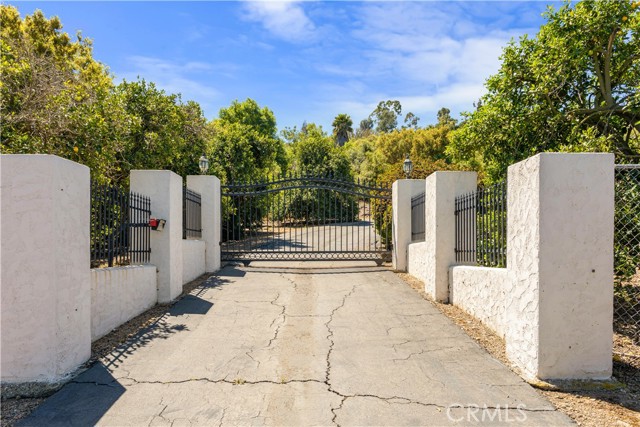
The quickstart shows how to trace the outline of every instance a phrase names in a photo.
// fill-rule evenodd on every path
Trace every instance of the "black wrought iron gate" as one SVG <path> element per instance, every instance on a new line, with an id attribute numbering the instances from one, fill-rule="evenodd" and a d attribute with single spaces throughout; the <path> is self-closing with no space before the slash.
<path id="1" fill-rule="evenodd" d="M 369 259 L 381 262 L 390 258 L 392 221 L 391 190 L 378 184 L 331 177 L 287 176 L 260 183 L 232 183 L 222 186 L 222 260 L 248 261 L 265 259 L 278 260 L 336 260 Z"/>

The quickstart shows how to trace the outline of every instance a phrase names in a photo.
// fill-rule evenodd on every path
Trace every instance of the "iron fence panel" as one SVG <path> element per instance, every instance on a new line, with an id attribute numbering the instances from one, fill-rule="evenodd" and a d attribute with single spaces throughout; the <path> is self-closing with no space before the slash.
<path id="1" fill-rule="evenodd" d="M 151 211 L 149 197 L 134 193 L 128 193 L 124 189 L 114 186 L 105 185 L 92 181 L 91 185 L 90 228 L 90 242 L 91 268 L 110 267 L 117 265 L 144 264 L 149 263 L 150 253 L 150 235 L 149 220 Z"/>
<path id="2" fill-rule="evenodd" d="M 222 260 L 249 261 L 259 259 L 291 260 L 296 259 L 316 260 L 325 259 L 369 259 L 380 261 L 390 256 L 391 240 L 391 190 L 374 183 L 355 181 L 348 178 L 328 176 L 297 176 L 287 175 L 262 182 L 230 183 L 222 186 Z"/>
<path id="3" fill-rule="evenodd" d="M 201 211 L 201 195 L 183 185 L 183 239 L 194 238 L 202 238 Z"/>
<path id="4" fill-rule="evenodd" d="M 412 242 L 425 241 L 425 192 L 411 198 L 411 230 Z"/>
<path id="5" fill-rule="evenodd" d="M 456 261 L 463 263 L 475 263 L 483 266 L 504 268 L 507 264 L 506 253 L 507 207 L 507 188 L 506 181 L 502 181 L 493 185 L 480 188 L 476 191 L 456 197 L 455 202 L 455 227 L 456 231 L 455 244 Z"/>

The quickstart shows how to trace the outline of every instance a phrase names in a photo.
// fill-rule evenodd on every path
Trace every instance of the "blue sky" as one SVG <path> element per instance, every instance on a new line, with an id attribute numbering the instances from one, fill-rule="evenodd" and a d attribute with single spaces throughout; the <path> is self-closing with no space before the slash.
<path id="1" fill-rule="evenodd" d="M 94 41 L 94 57 L 108 66 L 117 80 L 143 78 L 172 93 L 181 93 L 184 100 L 192 99 L 200 103 L 209 120 L 235 99 L 251 98 L 274 111 L 280 128 L 298 126 L 304 121 L 320 123 L 328 132 L 334 116 L 343 112 L 351 115 L 355 126 L 373 110 L 380 100 L 400 99 L 404 112 L 411 111 L 421 118 L 421 125 L 434 123 L 438 108 L 449 107 L 456 118 L 461 111 L 469 110 L 482 93 L 484 80 L 498 69 L 501 50 L 512 37 L 517 38 L 524 34 L 535 35 L 544 20 L 541 15 L 549 2 L 400 2 L 351 2 L 343 1 L 321 2 L 148 2 L 12 2 L 24 16 L 39 8 L 48 16 L 59 15 L 66 31 L 72 34 L 79 30 Z"/>

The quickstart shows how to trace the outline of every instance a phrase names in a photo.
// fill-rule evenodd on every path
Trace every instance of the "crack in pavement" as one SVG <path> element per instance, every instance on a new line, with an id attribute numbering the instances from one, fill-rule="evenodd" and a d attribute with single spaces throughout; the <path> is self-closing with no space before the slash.
<path id="1" fill-rule="evenodd" d="M 252 381 L 220 379 L 200 378 L 195 378 L 183 380 L 165 381 L 149 381 L 137 380 L 130 377 L 125 377 L 135 385 L 150 384 L 160 384 L 164 385 L 177 384 L 182 384 L 192 382 L 205 382 L 215 384 L 226 384 L 234 386 L 248 386 L 266 384 L 280 386 L 284 386 L 292 384 L 314 383 L 323 385 L 327 388 L 327 392 L 331 393 L 341 398 L 340 404 L 336 407 L 330 408 L 333 415 L 332 422 L 337 426 L 341 425 L 336 421 L 339 415 L 338 411 L 342 410 L 345 402 L 349 399 L 360 398 L 371 398 L 383 401 L 388 404 L 417 405 L 425 407 L 433 407 L 441 409 L 446 409 L 450 407 L 457 409 L 473 409 L 478 408 L 478 404 L 455 404 L 455 406 L 449 406 L 415 400 L 404 396 L 384 396 L 367 393 L 361 393 L 349 394 L 341 392 L 333 388 L 327 380 L 323 381 L 315 379 L 293 379 L 285 381 L 261 380 Z M 556 408 L 523 408 L 522 406 L 500 405 L 482 405 L 482 409 L 509 410 L 513 410 L 517 409 L 529 412 L 555 412 Z M 159 417 L 167 422 L 175 422 L 162 415 L 169 405 L 165 405 L 162 411 L 153 418 Z M 75 382 L 79 384 L 107 385 L 118 380 L 113 380 L 108 384 L 102 384 L 95 382 Z M 219 425 L 221 426 L 226 413 L 227 408 L 223 408 L 223 414 Z"/>
<path id="2" fill-rule="evenodd" d="M 251 387 L 256 385 L 281 386 L 310 383 L 322 385 L 318 391 L 327 392 L 336 397 L 329 400 L 329 404 L 331 415 L 331 421 L 334 425 L 339 426 L 341 411 L 349 408 L 344 404 L 350 399 L 375 399 L 390 405 L 418 405 L 424 407 L 436 408 L 440 410 L 450 408 L 463 410 L 477 408 L 477 404 L 462 404 L 444 405 L 436 403 L 425 402 L 407 397 L 394 395 L 389 396 L 367 393 L 356 393 L 350 394 L 340 390 L 340 384 L 333 385 L 332 380 L 332 356 L 335 360 L 338 351 L 335 347 L 333 323 L 335 315 L 346 306 L 347 299 L 353 296 L 360 284 L 354 284 L 349 291 L 343 288 L 340 292 L 345 292 L 341 300 L 329 314 L 307 314 L 291 315 L 293 303 L 288 298 L 292 287 L 284 285 L 279 290 L 271 288 L 270 297 L 277 290 L 275 297 L 271 300 L 261 300 L 233 301 L 239 305 L 243 303 L 264 303 L 270 314 L 275 314 L 266 334 L 261 334 L 260 339 L 255 348 L 247 347 L 242 348 L 237 357 L 243 357 L 242 353 L 256 363 L 259 370 L 261 363 L 260 357 L 253 358 L 253 353 L 276 345 L 276 340 L 284 340 L 286 330 L 280 335 L 281 329 L 287 322 L 289 317 L 327 318 L 324 324 L 327 332 L 326 339 L 329 345 L 326 355 L 326 368 L 323 381 L 321 371 L 317 379 L 311 378 L 297 378 L 279 381 L 264 379 L 244 380 L 238 377 L 240 371 L 236 371 L 236 378 L 231 377 L 233 372 L 221 379 L 210 378 L 206 377 L 164 381 L 152 381 L 138 380 L 132 377 L 130 372 L 123 368 L 117 369 L 126 372 L 126 376 L 108 381 L 72 381 L 72 383 L 114 387 L 119 380 L 131 381 L 126 387 L 148 384 L 159 384 L 163 385 L 182 384 L 197 382 L 226 385 Z M 424 339 L 411 339 L 404 336 L 396 337 L 403 334 L 392 334 L 393 329 L 404 329 L 411 333 L 411 329 L 421 327 L 420 321 L 410 321 L 412 317 L 419 318 L 423 316 L 437 316 L 441 313 L 428 313 L 412 314 L 394 313 L 394 315 L 408 319 L 396 318 L 399 323 L 407 322 L 412 324 L 387 327 L 386 331 L 389 343 L 398 356 L 404 356 L 392 359 L 395 364 L 426 353 L 453 350 L 461 347 L 457 346 L 412 351 L 406 356 L 406 350 L 416 350 L 413 348 L 401 347 L 410 344 L 415 344 L 418 348 L 423 347 L 428 340 Z M 545 407 L 539 406 L 530 408 L 508 405 L 495 405 L 489 406 L 483 405 L 482 409 L 501 410 L 516 409 L 529 412 L 552 412 L 557 411 L 552 407 Z M 169 405 L 164 405 L 160 413 L 152 418 L 150 425 L 155 421 L 161 420 L 173 424 L 177 419 L 171 420 L 171 411 L 165 415 Z M 222 426 L 226 419 L 228 424 L 233 422 L 232 406 L 222 408 L 218 426 Z M 299 284 L 291 278 L 286 276 L 296 273 L 280 273 L 281 278 L 292 284 L 294 295 L 299 289 Z M 267 392 L 262 393 L 262 405 L 272 388 L 266 386 Z M 444 383 L 429 377 L 425 374 L 425 379 L 440 383 L 444 388 Z M 260 410 L 252 419 L 265 418 Z M 491 385 L 499 387 L 519 386 L 523 384 Z M 264 347 L 266 337 L 272 330 L 273 334 Z M 277 313 L 272 313 L 273 309 L 269 309 L 269 304 L 278 308 Z M 334 373 L 333 382 L 339 382 Z M 294 386 L 290 389 L 294 392 L 299 389 Z M 161 399 L 159 406 L 162 407 L 165 402 Z M 389 282 L 382 276 L 382 282 Z M 383 393 L 389 388 L 379 390 Z M 429 396 L 424 396 L 426 400 L 430 400 Z M 332 298 L 332 303 L 339 302 Z M 263 377 L 258 372 L 257 378 Z M 422 395 L 413 396 L 421 399 Z M 236 310 L 235 317 L 240 316 Z M 300 286 L 307 282 L 301 281 Z M 225 386 L 222 390 L 228 390 Z M 400 391 L 401 395 L 406 392 Z M 334 297 L 339 298 L 339 294 Z"/>
<path id="3" fill-rule="evenodd" d="M 330 343 L 326 359 L 327 366 L 326 370 L 325 381 L 331 390 L 330 377 L 331 366 L 330 357 L 333 350 L 334 343 L 333 338 L 333 331 L 330 326 L 331 322 L 333 321 L 333 317 L 338 310 L 344 307 L 347 299 L 349 297 L 355 292 L 356 286 L 355 284 L 349 293 L 343 296 L 341 304 L 337 307 L 333 309 L 329 316 L 328 320 L 325 324 L 326 329 L 327 327 L 328 334 L 326 338 Z"/>
<path id="4" fill-rule="evenodd" d="M 157 417 L 158 417 L 171 425 L 173 425 L 173 422 L 175 422 L 168 419 L 163 416 L 164 411 L 167 409 L 168 405 L 169 404 L 165 405 L 158 415 L 153 416 L 148 425 L 150 427 L 153 423 Z"/>
<path id="5" fill-rule="evenodd" d="M 458 350 L 462 349 L 458 346 L 451 346 L 449 347 L 445 347 L 433 349 L 420 349 L 422 350 L 416 352 L 412 352 L 405 358 L 395 358 L 391 360 L 395 362 L 400 361 L 406 361 L 412 357 L 428 353 L 444 351 L 449 350 Z M 395 347 L 394 345 L 394 349 L 395 351 Z M 402 343 L 405 344 L 407 343 Z"/>
<path id="6" fill-rule="evenodd" d="M 337 411 L 341 410 L 343 406 L 345 401 L 347 400 L 347 396 L 343 396 L 339 405 L 337 408 L 331 408 L 331 411 L 333 415 L 332 420 L 331 420 L 334 425 L 339 426 L 341 425 L 336 422 L 338 415 Z"/>

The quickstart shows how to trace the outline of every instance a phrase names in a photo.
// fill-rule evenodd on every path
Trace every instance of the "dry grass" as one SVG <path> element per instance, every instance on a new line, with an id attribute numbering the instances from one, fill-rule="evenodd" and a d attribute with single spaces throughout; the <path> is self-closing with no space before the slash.
<path id="1" fill-rule="evenodd" d="M 578 425 L 588 427 L 617 426 L 623 427 L 640 426 L 640 356 L 640 349 L 628 338 L 616 334 L 614 346 L 617 350 L 628 355 L 614 357 L 614 377 L 627 386 L 623 387 L 592 386 L 576 390 L 553 391 L 537 390 L 551 401 L 553 405 L 573 419 Z M 491 354 L 507 366 L 516 371 L 507 358 L 504 341 L 492 331 L 472 316 L 455 306 L 434 302 L 424 291 L 424 286 L 422 282 L 405 273 L 396 273 L 424 298 L 434 305 Z"/>

